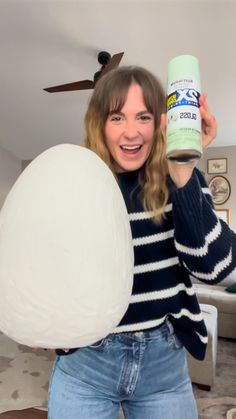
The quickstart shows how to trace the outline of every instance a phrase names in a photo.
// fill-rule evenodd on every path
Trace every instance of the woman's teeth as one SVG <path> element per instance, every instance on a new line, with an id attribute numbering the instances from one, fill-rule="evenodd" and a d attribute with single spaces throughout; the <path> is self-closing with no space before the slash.
<path id="1" fill-rule="evenodd" d="M 121 148 L 122 150 L 129 151 L 137 151 L 141 149 L 141 145 L 134 145 L 130 146 L 122 145 Z"/>

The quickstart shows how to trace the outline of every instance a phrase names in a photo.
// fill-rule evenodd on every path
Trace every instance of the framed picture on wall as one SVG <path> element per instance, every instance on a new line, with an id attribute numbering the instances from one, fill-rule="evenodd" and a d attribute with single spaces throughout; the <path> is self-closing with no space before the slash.
<path id="1" fill-rule="evenodd" d="M 209 188 L 211 192 L 213 201 L 215 205 L 221 205 L 225 203 L 229 198 L 231 193 L 231 187 L 229 181 L 223 176 L 215 176 L 210 180 L 209 184 Z"/>
<path id="2" fill-rule="evenodd" d="M 208 159 L 207 162 L 207 173 L 210 174 L 220 174 L 227 173 L 227 158 L 219 158 L 215 159 Z"/>
<path id="3" fill-rule="evenodd" d="M 220 218 L 228 224 L 229 224 L 230 220 L 229 215 L 229 209 L 216 209 L 215 211 L 218 217 Z"/>

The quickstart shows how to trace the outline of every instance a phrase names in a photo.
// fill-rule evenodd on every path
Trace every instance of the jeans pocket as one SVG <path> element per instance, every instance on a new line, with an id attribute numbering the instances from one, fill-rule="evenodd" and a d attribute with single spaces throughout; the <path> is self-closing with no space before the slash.
<path id="1" fill-rule="evenodd" d="M 94 343 L 88 346 L 88 348 L 95 350 L 100 350 L 100 351 L 104 349 L 107 344 L 108 340 L 106 337 L 102 339 L 97 341 Z"/>

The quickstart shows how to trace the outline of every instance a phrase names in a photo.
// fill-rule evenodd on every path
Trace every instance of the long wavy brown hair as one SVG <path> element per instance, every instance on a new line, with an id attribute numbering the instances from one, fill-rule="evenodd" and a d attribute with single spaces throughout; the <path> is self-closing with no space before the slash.
<path id="1" fill-rule="evenodd" d="M 89 103 L 85 118 L 85 133 L 84 146 L 96 153 L 109 167 L 115 175 L 114 162 L 106 144 L 104 128 L 108 117 L 111 112 L 117 112 L 121 111 L 125 103 L 129 88 L 133 83 L 137 84 L 142 88 L 144 101 L 147 109 L 154 117 L 154 131 L 153 146 L 148 158 L 139 173 L 139 182 L 142 188 L 144 208 L 152 213 L 155 220 L 159 222 L 163 216 L 169 193 L 166 183 L 167 170 L 166 153 L 166 142 L 160 127 L 161 114 L 166 111 L 166 97 L 162 85 L 154 75 L 144 68 L 135 66 L 123 67 L 110 71 L 97 82 L 93 93 Z"/>

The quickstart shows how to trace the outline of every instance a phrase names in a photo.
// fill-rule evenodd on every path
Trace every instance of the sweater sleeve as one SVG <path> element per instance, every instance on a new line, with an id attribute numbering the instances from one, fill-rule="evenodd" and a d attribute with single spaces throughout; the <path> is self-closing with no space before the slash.
<path id="1" fill-rule="evenodd" d="M 172 190 L 171 195 L 174 230 L 174 239 L 180 262 L 189 273 L 201 281 L 210 284 L 214 284 L 221 281 L 227 277 L 236 266 L 236 235 L 223 220 L 219 219 L 215 213 L 212 200 L 211 195 L 204 178 L 198 169 L 194 169 L 192 176 L 188 182 L 184 187 Z"/>

